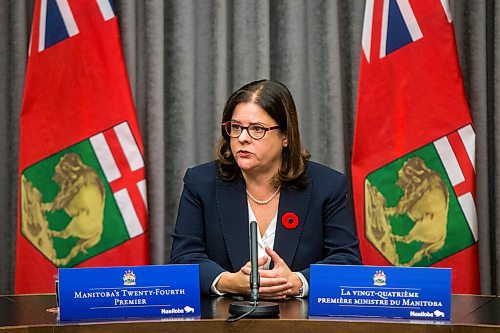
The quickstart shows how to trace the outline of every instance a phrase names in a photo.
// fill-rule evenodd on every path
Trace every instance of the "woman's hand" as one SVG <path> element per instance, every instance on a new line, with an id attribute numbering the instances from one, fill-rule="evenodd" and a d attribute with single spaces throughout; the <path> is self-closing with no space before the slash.
<path id="1" fill-rule="evenodd" d="M 250 295 L 250 281 L 251 263 L 247 262 L 238 272 L 230 273 L 229 272 L 222 274 L 219 280 L 215 286 L 217 290 L 223 293 L 230 293 L 235 294 Z M 263 278 L 261 275 L 260 283 L 261 289 L 265 286 L 267 293 L 276 294 L 283 294 L 283 291 L 291 288 L 286 279 L 280 277 L 274 278 Z M 264 265 L 267 261 L 269 257 L 265 257 L 259 258 L 258 263 L 259 267 Z M 286 297 L 286 293 L 282 298 Z"/>
<path id="2" fill-rule="evenodd" d="M 260 286 L 259 293 L 261 298 L 270 299 L 282 299 L 291 296 L 298 295 L 302 282 L 298 276 L 293 272 L 290 269 L 282 258 L 274 251 L 267 246 L 266 247 L 266 252 L 274 263 L 273 269 L 269 270 L 259 269 L 260 277 Z M 251 267 L 247 264 L 240 270 L 247 275 L 249 275 L 251 271 Z M 259 267 L 267 262 L 267 256 L 263 264 L 259 258 Z M 278 285 L 274 284 L 277 280 L 286 282 Z"/>

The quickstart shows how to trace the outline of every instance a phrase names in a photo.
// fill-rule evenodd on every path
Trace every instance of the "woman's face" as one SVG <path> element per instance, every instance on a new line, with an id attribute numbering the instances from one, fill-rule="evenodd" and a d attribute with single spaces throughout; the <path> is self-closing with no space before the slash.
<path id="1" fill-rule="evenodd" d="M 274 129 L 266 132 L 263 138 L 258 140 L 254 139 L 249 135 L 247 130 L 242 130 L 241 135 L 237 138 L 230 138 L 230 145 L 232 153 L 239 167 L 243 173 L 258 175 L 263 175 L 268 174 L 272 177 L 277 173 L 281 165 L 282 148 L 287 144 L 287 137 L 278 129 Z M 248 103 L 240 103 L 235 108 L 231 120 L 239 123 L 245 127 L 254 124 L 259 124 L 267 128 L 278 125 L 276 121 L 262 108 L 258 105 L 250 102 Z"/>

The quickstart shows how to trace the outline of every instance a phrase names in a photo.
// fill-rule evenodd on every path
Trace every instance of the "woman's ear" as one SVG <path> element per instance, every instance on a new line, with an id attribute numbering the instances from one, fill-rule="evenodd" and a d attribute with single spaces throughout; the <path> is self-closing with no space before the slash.
<path id="1" fill-rule="evenodd" d="M 286 135 L 284 134 L 283 133 L 283 138 L 282 145 L 283 147 L 287 147 L 288 145 L 288 140 Z"/>

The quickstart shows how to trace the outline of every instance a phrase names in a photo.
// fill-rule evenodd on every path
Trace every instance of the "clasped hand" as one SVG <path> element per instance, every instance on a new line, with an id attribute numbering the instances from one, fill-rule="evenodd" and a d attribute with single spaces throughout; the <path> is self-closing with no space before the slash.
<path id="1" fill-rule="evenodd" d="M 299 294 L 299 290 L 302 285 L 300 278 L 293 272 L 290 269 L 282 258 L 274 251 L 266 246 L 266 252 L 268 256 L 261 257 L 258 261 L 260 280 L 259 297 L 263 299 L 282 299 Z M 239 294 L 250 294 L 250 282 L 251 265 L 248 261 L 237 273 L 227 273 L 222 275 L 217 285 L 217 289 L 223 292 L 227 292 Z M 269 270 L 261 268 L 266 264 L 268 260 L 272 260 L 274 264 L 274 268 Z"/>

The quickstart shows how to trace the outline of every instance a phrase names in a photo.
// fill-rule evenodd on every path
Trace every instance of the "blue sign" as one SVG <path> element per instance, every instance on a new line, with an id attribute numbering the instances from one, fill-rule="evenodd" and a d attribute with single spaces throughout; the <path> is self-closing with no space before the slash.
<path id="1" fill-rule="evenodd" d="M 160 265 L 158 266 L 142 266 L 91 268 L 59 268 L 59 294 L 60 320 L 67 320 L 145 317 L 200 316 L 199 265 Z"/>
<path id="2" fill-rule="evenodd" d="M 388 317 L 414 319 L 439 320 L 445 321 L 450 320 L 451 310 L 451 269 L 445 268 L 430 268 L 370 266 L 328 265 L 311 265 L 310 278 L 309 316 L 349 316 L 372 317 Z"/>

